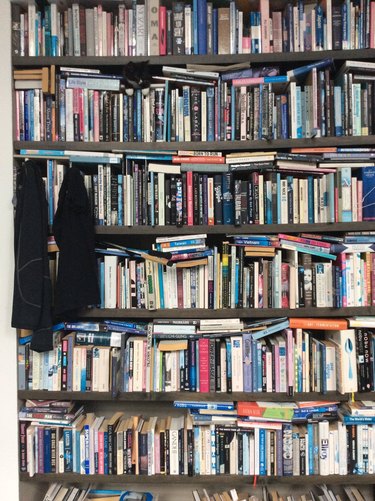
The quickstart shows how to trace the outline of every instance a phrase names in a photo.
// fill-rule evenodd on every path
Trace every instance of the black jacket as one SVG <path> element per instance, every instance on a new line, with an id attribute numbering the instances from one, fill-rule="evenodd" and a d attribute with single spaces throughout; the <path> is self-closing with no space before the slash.
<path id="1" fill-rule="evenodd" d="M 33 331 L 33 336 L 31 344 L 32 349 L 38 351 L 46 351 L 52 349 L 51 284 L 50 278 L 47 241 L 48 233 L 47 206 L 45 187 L 39 165 L 33 161 L 26 161 L 17 174 L 15 201 L 16 205 L 14 239 L 15 263 L 12 326 L 18 328 L 29 329 Z"/>
<path id="2" fill-rule="evenodd" d="M 66 173 L 60 190 L 57 210 L 55 216 L 53 227 L 55 239 L 60 251 L 59 258 L 58 273 L 55 294 L 55 315 L 61 315 L 89 305 L 96 305 L 100 303 L 100 296 L 96 268 L 94 228 L 90 211 L 88 196 L 81 173 L 76 167 L 70 167 Z"/>

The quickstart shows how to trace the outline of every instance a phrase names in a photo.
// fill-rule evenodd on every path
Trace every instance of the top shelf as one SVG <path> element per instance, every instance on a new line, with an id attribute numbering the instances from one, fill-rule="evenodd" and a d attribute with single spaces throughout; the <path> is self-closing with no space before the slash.
<path id="1" fill-rule="evenodd" d="M 349 59 L 356 60 L 375 59 L 375 49 L 355 49 L 353 50 L 337 50 L 308 52 L 276 53 L 244 54 L 210 55 L 179 55 L 157 56 L 86 56 L 77 57 L 69 56 L 56 57 L 36 56 L 27 56 L 23 57 L 19 56 L 13 56 L 12 62 L 14 66 L 20 66 L 27 67 L 55 65 L 84 66 L 123 66 L 131 61 L 140 63 L 147 62 L 151 65 L 159 65 L 212 64 L 231 64 L 243 62 L 249 62 L 252 64 L 266 64 L 273 63 L 284 64 L 304 63 L 327 58 L 331 58 L 337 61 L 343 61 Z"/>

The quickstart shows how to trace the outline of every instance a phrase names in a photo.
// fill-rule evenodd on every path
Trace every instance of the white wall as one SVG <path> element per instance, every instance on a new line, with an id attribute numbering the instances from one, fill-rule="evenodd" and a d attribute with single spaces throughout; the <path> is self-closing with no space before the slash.
<path id="1" fill-rule="evenodd" d="M 0 0 L 0 45 L 1 49 L 0 70 L 0 230 L 0 431 L 0 473 L 1 499 L 12 501 L 18 500 L 18 456 L 17 435 L 16 352 L 16 332 L 10 328 L 11 304 L 13 285 L 12 275 L 13 271 L 12 241 L 13 235 L 12 204 L 12 139 L 11 86 L 10 5 L 9 0 Z"/>

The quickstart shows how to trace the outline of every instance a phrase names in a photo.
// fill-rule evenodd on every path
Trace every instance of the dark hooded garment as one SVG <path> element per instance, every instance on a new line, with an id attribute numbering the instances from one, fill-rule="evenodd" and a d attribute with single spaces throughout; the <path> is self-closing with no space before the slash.
<path id="1" fill-rule="evenodd" d="M 47 240 L 48 234 L 48 222 L 46 193 L 40 167 L 35 161 L 29 160 L 24 163 L 17 173 L 15 201 L 16 207 L 15 215 L 14 240 L 15 263 L 12 326 L 16 328 L 33 330 L 31 345 L 31 349 L 40 352 L 52 349 L 51 283 L 50 278 Z"/>
<path id="2" fill-rule="evenodd" d="M 83 178 L 78 168 L 73 166 L 67 170 L 60 190 L 57 210 L 54 218 L 53 231 L 60 252 L 59 256 L 58 273 L 55 294 L 55 314 L 60 317 L 65 314 L 71 314 L 82 307 L 100 304 L 100 295 L 97 277 L 97 272 L 95 254 L 95 236 L 93 223 L 90 211 L 89 201 Z"/>

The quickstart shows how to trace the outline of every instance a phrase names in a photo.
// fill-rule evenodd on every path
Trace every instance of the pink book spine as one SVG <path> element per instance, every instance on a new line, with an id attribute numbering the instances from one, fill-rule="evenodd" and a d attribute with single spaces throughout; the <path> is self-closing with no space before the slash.
<path id="1" fill-rule="evenodd" d="M 198 340 L 199 356 L 199 380 L 200 392 L 208 393 L 210 391 L 209 368 L 209 338 L 202 338 Z"/>
<path id="2" fill-rule="evenodd" d="M 341 278 L 341 281 L 343 285 L 341 292 L 342 298 L 342 305 L 343 307 L 347 307 L 347 302 L 346 285 L 346 256 L 344 253 L 340 253 L 337 257 L 337 265 L 339 266 Z"/>
<path id="3" fill-rule="evenodd" d="M 293 329 L 287 329 L 286 349 L 287 357 L 287 370 L 288 392 L 289 395 L 293 395 L 294 391 L 294 346 Z"/>
<path id="4" fill-rule="evenodd" d="M 280 359 L 279 346 L 277 345 L 275 345 L 274 355 L 275 359 L 274 361 L 275 367 L 275 390 L 276 392 L 280 392 Z"/>
<path id="5" fill-rule="evenodd" d="M 282 15 L 281 11 L 276 11 L 272 13 L 272 26 L 273 48 L 273 52 L 277 52 L 278 53 L 282 52 Z"/>
<path id="6" fill-rule="evenodd" d="M 188 171 L 187 174 L 187 214 L 188 226 L 192 226 L 193 224 L 193 175 L 192 171 Z"/>
<path id="7" fill-rule="evenodd" d="M 363 190 L 363 182 L 362 180 L 358 180 L 357 183 L 357 221 L 361 221 L 363 220 L 363 216 L 362 212 L 363 210 L 362 206 Z"/>
<path id="8" fill-rule="evenodd" d="M 104 474 L 104 432 L 99 430 L 98 435 L 98 474 Z"/>
<path id="9" fill-rule="evenodd" d="M 160 6 L 159 9 L 159 50 L 160 56 L 163 56 L 167 54 L 167 10 L 166 6 Z"/>
<path id="10" fill-rule="evenodd" d="M 370 284 L 368 278 L 369 272 L 370 270 L 368 265 L 368 261 L 370 254 L 366 252 L 365 257 L 366 258 L 362 261 L 363 271 L 363 277 L 364 279 L 361 285 L 361 291 L 363 299 L 363 306 L 367 306 L 371 303 L 369 303 Z"/>
<path id="11" fill-rule="evenodd" d="M 312 245 L 318 246 L 324 248 L 330 249 L 331 246 L 330 243 L 321 241 L 315 241 L 317 240 L 307 238 L 294 236 L 283 234 L 278 234 L 279 239 L 284 239 L 295 242 Z"/>
<path id="12" fill-rule="evenodd" d="M 270 28 L 269 5 L 269 0 L 260 0 L 261 27 L 261 45 L 263 53 L 270 53 Z"/>
<path id="13" fill-rule="evenodd" d="M 264 83 L 264 77 L 250 77 L 246 78 L 243 78 L 233 79 L 231 84 L 235 87 L 247 86 L 258 85 L 262 83 Z"/>
<path id="14" fill-rule="evenodd" d="M 99 142 L 99 91 L 95 90 L 94 93 L 94 142 Z"/>
<path id="15" fill-rule="evenodd" d="M 250 54 L 251 52 L 251 41 L 250 36 L 243 36 L 242 41 L 242 53 L 245 54 Z"/>
<path id="16" fill-rule="evenodd" d="M 289 308 L 289 264 L 287 263 L 282 263 L 281 268 L 281 307 L 284 308 Z"/>

